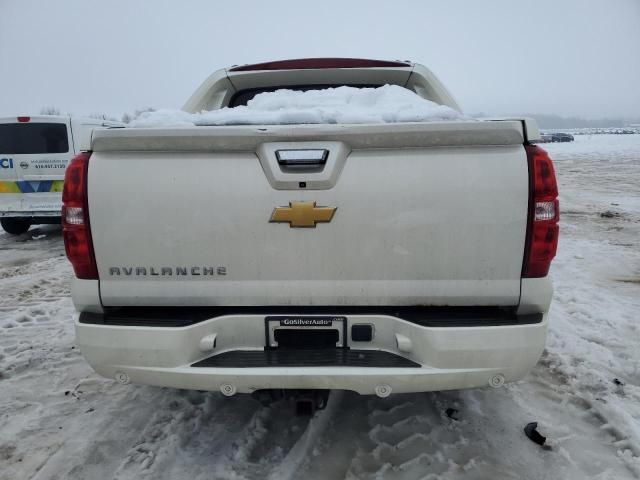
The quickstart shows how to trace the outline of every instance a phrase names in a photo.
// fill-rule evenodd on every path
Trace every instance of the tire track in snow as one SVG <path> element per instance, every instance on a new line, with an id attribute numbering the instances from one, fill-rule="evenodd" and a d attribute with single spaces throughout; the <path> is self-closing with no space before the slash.
<path id="1" fill-rule="evenodd" d="M 483 475 L 496 473 L 496 471 L 475 470 L 483 465 L 476 457 L 476 452 L 468 448 L 468 440 L 454 420 L 447 418 L 444 412 L 447 405 L 461 408 L 461 402 L 455 395 L 450 396 L 419 394 L 403 394 L 384 399 L 362 397 L 349 393 L 341 421 L 334 424 L 330 436 L 321 443 L 329 450 L 316 452 L 316 464 L 309 467 L 310 478 L 329 478 L 322 475 L 314 475 L 323 459 L 332 457 L 347 446 L 347 453 L 343 455 L 339 466 L 335 464 L 333 474 L 337 478 L 375 479 L 380 478 L 398 479 L 423 478 L 426 474 L 441 475 L 458 469 L 468 474 L 479 473 Z M 351 439 L 350 446 L 339 440 L 342 429 L 347 430 L 351 428 L 359 433 L 355 439 Z M 503 475 L 495 478 L 510 478 Z"/>
<path id="2" fill-rule="evenodd" d="M 263 406 L 246 394 L 229 399 L 215 393 L 205 393 L 191 392 L 192 396 L 200 396 L 200 400 L 191 405 L 184 402 L 173 400 L 176 413 L 169 416 L 166 411 L 158 412 L 142 434 L 115 475 L 118 480 L 141 478 L 168 479 L 181 478 L 188 470 L 190 478 L 278 479 L 295 478 L 295 473 L 314 447 L 315 442 L 340 402 L 340 392 L 330 400 L 326 409 L 320 412 L 313 418 L 294 416 L 292 406 L 284 401 L 277 402 L 268 407 Z"/>
<path id="3" fill-rule="evenodd" d="M 164 479 L 181 478 L 187 470 L 191 478 L 210 478 L 212 472 L 218 464 L 233 460 L 235 450 L 238 443 L 246 440 L 251 433 L 251 426 L 256 424 L 256 418 L 260 416 L 261 407 L 259 403 L 246 396 L 231 400 L 217 393 L 207 392 L 192 392 L 164 389 L 162 401 L 157 405 L 151 420 L 139 434 L 113 477 L 120 480 L 144 478 Z"/>
<path id="4" fill-rule="evenodd" d="M 31 230 L 26 234 L 15 237 L 0 233 L 0 295 L 0 312 L 11 312 L 20 307 L 31 306 L 36 306 L 43 302 L 52 302 L 69 297 L 70 293 L 71 268 L 65 257 L 60 227 L 45 226 Z M 39 238 L 44 234 L 46 238 Z"/>
<path id="5" fill-rule="evenodd" d="M 73 391 L 78 397 L 69 404 L 51 405 L 58 411 L 54 417 L 39 418 L 38 422 L 46 429 L 55 428 L 53 424 L 66 417 L 63 441 L 56 445 L 57 449 L 55 453 L 50 455 L 32 478 L 33 480 L 66 479 L 111 478 L 132 444 L 137 440 L 139 433 L 150 420 L 152 413 L 148 405 L 156 399 L 160 393 L 143 387 L 132 392 L 120 391 L 115 395 L 104 391 L 105 385 L 107 390 L 112 387 L 111 382 L 100 379 L 94 379 L 94 392 L 90 382 L 85 382 Z"/>
<path id="6" fill-rule="evenodd" d="M 310 480 L 330 478 L 363 479 L 404 479 L 423 478 L 462 479 L 475 478 L 525 479 L 549 478 L 550 472 L 554 472 L 552 478 L 574 479 L 595 478 L 632 479 L 634 474 L 625 458 L 621 458 L 617 439 L 590 407 L 578 400 L 572 401 L 554 393 L 551 384 L 534 378 L 527 383 L 523 382 L 498 390 L 486 389 L 391 396 L 387 399 L 365 398 L 347 392 L 340 412 L 317 443 L 317 449 L 300 475 Z M 549 437 L 550 450 L 542 449 L 524 437 L 523 426 L 530 421 L 539 421 L 541 431 Z M 457 420 L 448 417 L 445 412 L 449 408 L 457 409 Z"/>
<path id="7" fill-rule="evenodd" d="M 318 411 L 314 417 L 310 419 L 304 432 L 294 444 L 293 444 L 284 458 L 270 473 L 268 477 L 271 480 L 286 480 L 299 478 L 299 473 L 302 468 L 314 454 L 317 451 L 318 443 L 342 406 L 344 392 L 340 391 L 333 391 L 330 396 L 325 410 Z"/>
<path id="8" fill-rule="evenodd" d="M 65 258 L 53 258 L 46 260 L 38 261 L 22 267 L 18 270 L 12 269 L 11 274 L 0 279 L 0 290 L 2 294 L 0 298 L 0 312 L 12 312 L 21 307 L 36 306 L 48 302 L 53 302 L 70 296 L 71 269 Z M 3 273 L 7 274 L 5 268 Z"/>

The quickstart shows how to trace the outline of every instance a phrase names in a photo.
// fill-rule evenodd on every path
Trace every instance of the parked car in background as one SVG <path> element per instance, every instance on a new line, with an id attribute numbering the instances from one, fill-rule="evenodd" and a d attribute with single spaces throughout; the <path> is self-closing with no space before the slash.
<path id="1" fill-rule="evenodd" d="M 574 136 L 570 134 L 558 132 L 551 134 L 552 138 L 552 142 L 570 142 L 574 141 Z"/>
<path id="2" fill-rule="evenodd" d="M 0 223 L 6 232 L 17 235 L 26 232 L 32 224 L 48 224 L 60 222 L 61 199 L 65 170 L 68 163 L 75 154 L 88 148 L 92 129 L 121 125 L 120 123 L 97 119 L 55 115 L 40 115 L 38 116 L 18 116 L 0 118 Z"/>
<path id="3" fill-rule="evenodd" d="M 558 132 L 541 132 L 541 138 L 536 143 L 547 143 L 566 142 L 570 142 L 574 141 L 574 136 L 570 134 L 566 133 Z"/>
<path id="4" fill-rule="evenodd" d="M 552 136 L 552 141 L 555 142 L 570 142 L 574 141 L 574 139 L 573 135 L 565 133 L 561 133 L 559 132 L 557 133 L 553 133 Z"/>

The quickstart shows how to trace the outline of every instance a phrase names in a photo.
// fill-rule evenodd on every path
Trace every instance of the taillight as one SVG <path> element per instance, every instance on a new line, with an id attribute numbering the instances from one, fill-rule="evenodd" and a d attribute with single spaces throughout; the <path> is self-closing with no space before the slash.
<path id="1" fill-rule="evenodd" d="M 98 280 L 98 274 L 92 242 L 90 230 L 87 196 L 87 180 L 90 152 L 83 152 L 73 158 L 66 168 L 62 199 L 63 204 L 61 213 L 62 217 L 63 235 L 66 254 L 72 265 L 77 278 Z"/>
<path id="2" fill-rule="evenodd" d="M 546 151 L 535 145 L 525 145 L 528 163 L 529 177 L 529 204 L 527 230 L 522 276 L 526 278 L 546 277 L 552 260 L 556 254 L 559 232 L 558 222 L 559 218 L 558 190 L 552 161 Z"/>

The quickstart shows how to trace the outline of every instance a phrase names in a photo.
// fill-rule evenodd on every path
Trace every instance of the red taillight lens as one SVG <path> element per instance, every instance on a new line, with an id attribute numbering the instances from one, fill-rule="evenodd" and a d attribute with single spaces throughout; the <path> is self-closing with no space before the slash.
<path id="1" fill-rule="evenodd" d="M 87 178 L 90 152 L 83 152 L 72 159 L 66 170 L 62 198 L 63 202 L 62 215 L 63 234 L 66 254 L 73 266 L 76 277 L 80 279 L 98 279 L 98 273 L 93 248 L 90 230 L 87 196 Z"/>
<path id="2" fill-rule="evenodd" d="M 552 161 L 545 150 L 535 145 L 525 145 L 528 163 L 529 175 L 529 209 L 522 276 L 526 278 L 537 278 L 546 276 L 552 260 L 556 253 L 559 234 L 559 209 L 557 185 Z"/>

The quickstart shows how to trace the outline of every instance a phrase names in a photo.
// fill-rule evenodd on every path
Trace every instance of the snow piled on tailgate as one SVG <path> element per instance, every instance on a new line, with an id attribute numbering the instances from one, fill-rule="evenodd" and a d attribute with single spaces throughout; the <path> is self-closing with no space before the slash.
<path id="1" fill-rule="evenodd" d="M 208 111 L 192 114 L 183 111 L 163 109 L 157 111 L 144 113 L 129 125 L 133 127 L 240 125 L 303 124 L 367 124 L 471 120 L 452 108 L 429 101 L 402 87 L 394 85 L 387 85 L 377 88 L 358 88 L 344 86 L 319 90 L 297 91 L 284 89 L 258 94 L 244 106 Z"/>

